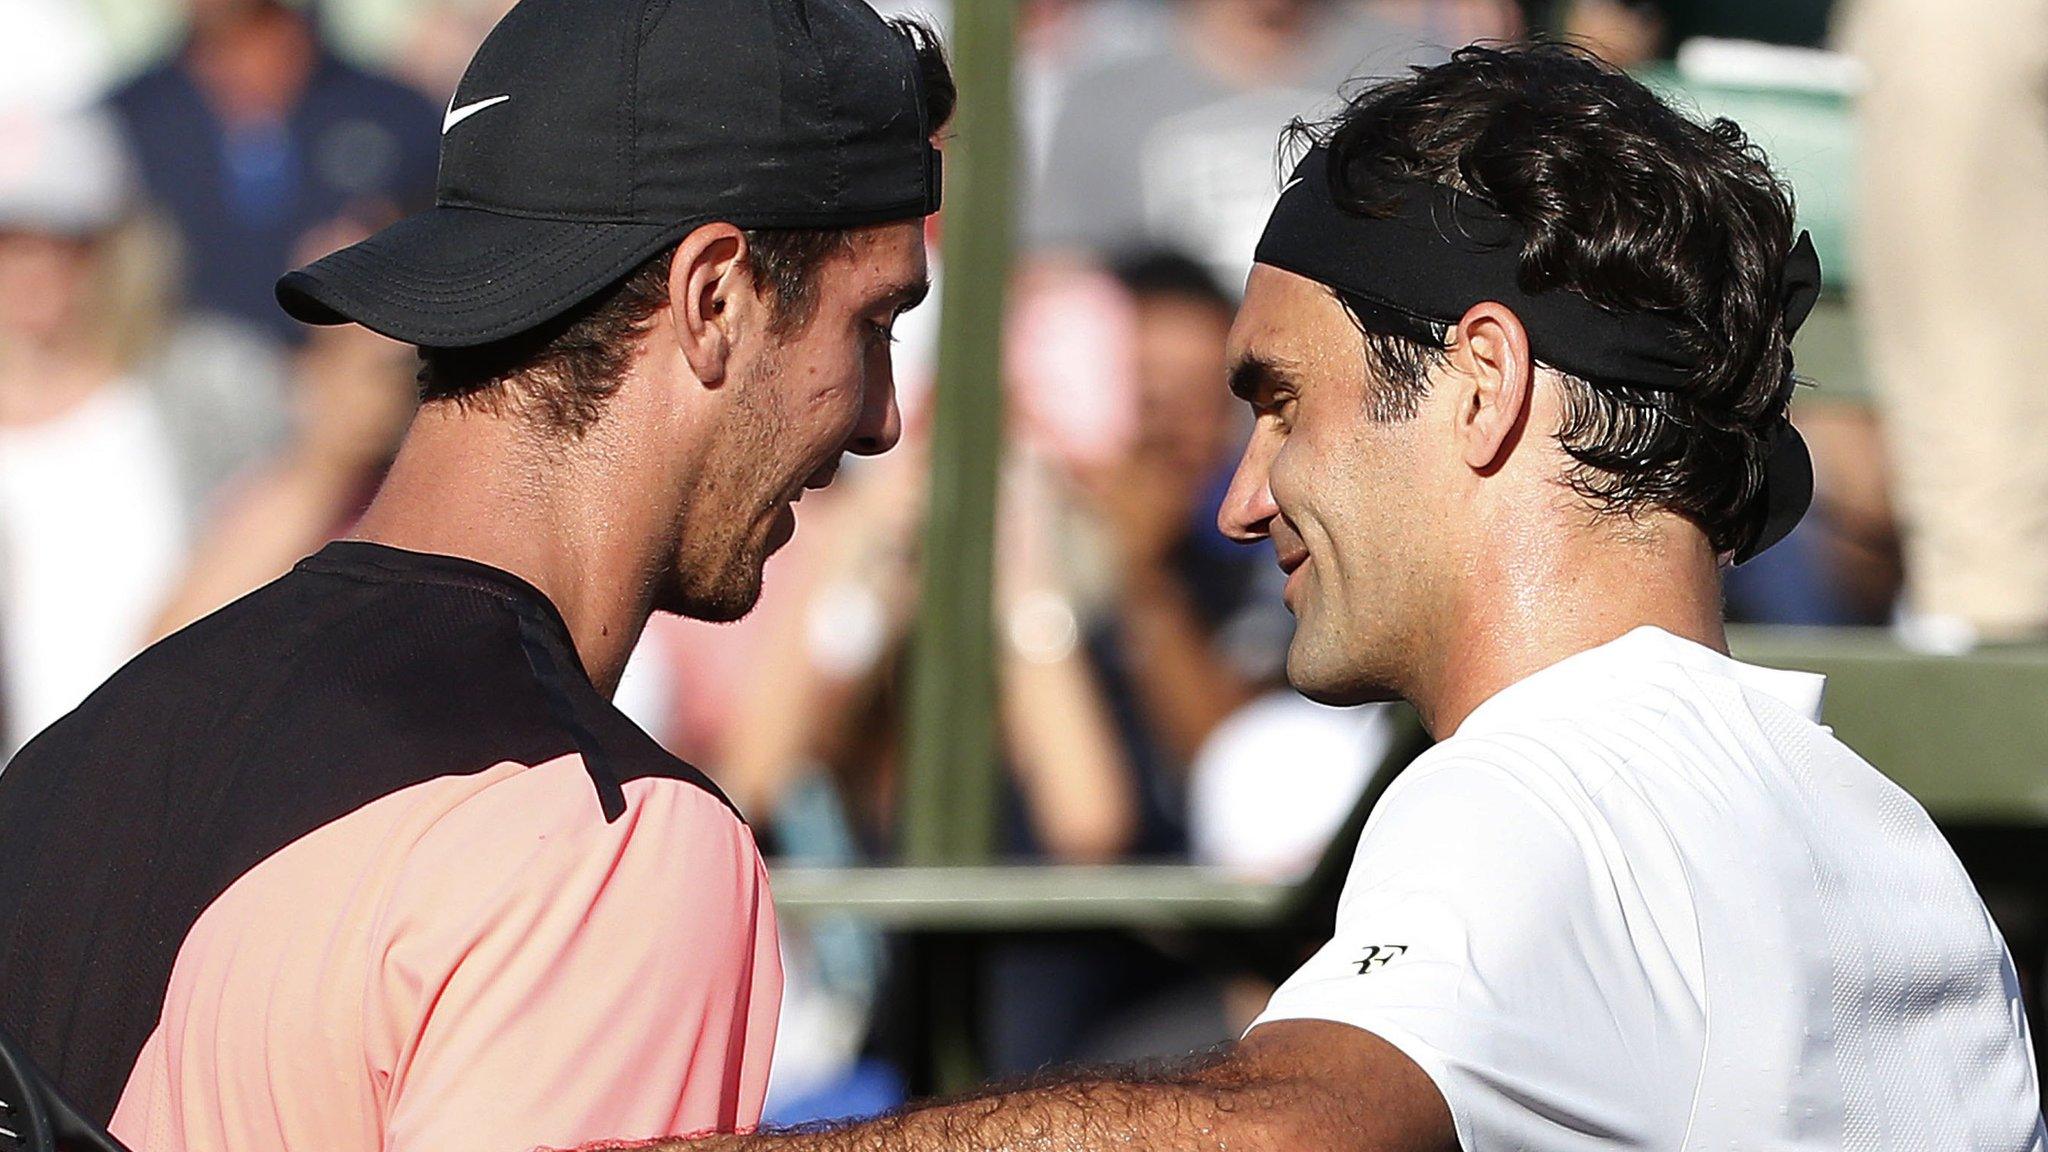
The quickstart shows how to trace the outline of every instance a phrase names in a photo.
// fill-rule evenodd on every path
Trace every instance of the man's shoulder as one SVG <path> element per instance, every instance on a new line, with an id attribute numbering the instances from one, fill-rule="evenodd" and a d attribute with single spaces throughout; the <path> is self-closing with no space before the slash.
<path id="1" fill-rule="evenodd" d="M 714 786 L 673 773 L 643 775 L 620 786 L 620 808 L 615 814 L 592 790 L 592 779 L 606 770 L 575 750 L 540 766 L 505 764 L 483 773 L 433 780 L 387 800 L 391 811 L 363 823 L 372 830 L 400 824 L 419 831 L 408 837 L 393 887 L 414 907 L 431 910 L 462 899 L 472 889 L 479 899 L 552 902 L 562 894 L 546 877 L 580 877 L 593 883 L 632 858 L 644 885 L 685 878 L 698 883 L 754 883 L 762 866 L 753 833 Z M 490 895 L 491 877 L 521 876 L 521 892 Z"/>
<path id="2" fill-rule="evenodd" d="M 608 820 L 624 812 L 623 789 L 637 781 L 661 779 L 691 784 L 731 807 L 705 774 L 669 752 L 592 686 L 561 620 L 542 600 L 495 579 L 468 580 L 460 573 L 422 572 L 406 565 L 388 579 L 374 570 L 375 557 L 331 561 L 332 549 L 304 563 L 292 578 L 305 581 L 298 595 L 326 607 L 287 659 L 314 669 L 288 688 L 288 711 L 303 710 L 311 725 L 336 730 L 363 752 L 417 777 L 471 774 L 508 762 L 532 767 L 573 755 L 582 766 Z"/>
<path id="3" fill-rule="evenodd" d="M 637 783 L 671 782 L 686 785 L 711 797 L 736 819 L 741 818 L 737 809 L 716 784 L 697 767 L 670 752 L 612 702 L 595 691 L 579 674 L 565 683 L 540 685 L 542 690 L 554 702 L 562 728 L 597 789 L 607 819 L 617 819 L 627 806 L 626 792 Z"/>
<path id="4" fill-rule="evenodd" d="M 1611 735 L 1631 723 L 1654 718 L 1660 709 L 1617 701 L 1605 708 L 1568 709 L 1549 714 L 1519 716 L 1510 722 L 1478 731 L 1454 733 L 1423 752 L 1403 774 L 1402 781 L 1440 777 L 1439 788 L 1509 786 L 1534 795 L 1547 795 L 1562 789 L 1581 794 L 1598 785 L 1617 760 L 1628 758 L 1628 749 L 1616 749 Z"/>
<path id="5" fill-rule="evenodd" d="M 687 782 L 725 799 L 700 771 L 670 754 L 591 687 L 566 639 L 533 608 L 491 587 L 391 579 L 310 562 L 155 645 L 124 667 L 80 707 L 25 750 L 29 763 L 49 759 L 65 770 L 118 763 L 130 775 L 139 755 L 180 797 L 226 787 L 251 818 L 273 801 L 309 820 L 314 809 L 332 818 L 390 793 L 436 778 L 481 773 L 501 764 L 540 765 L 574 753 L 588 764 L 591 784 L 608 816 L 624 810 L 620 789 L 638 779 L 663 778 Z"/>
<path id="6" fill-rule="evenodd" d="M 1667 768 L 1676 763 L 1780 761 L 1795 757 L 1811 738 L 1826 736 L 1816 719 L 1821 679 L 1808 674 L 1750 667 L 1702 648 L 1682 647 L 1669 637 L 1634 634 L 1619 642 L 1573 656 L 1510 685 L 1479 705 L 1451 736 L 1432 749 L 1431 758 L 1484 762 L 1507 772 L 1546 777 L 1575 777 L 1592 786 L 1602 786 L 1616 770 Z"/>
<path id="7" fill-rule="evenodd" d="M 1427 822 L 1430 813 L 1466 828 L 1489 819 L 1502 834 L 1511 825 L 1548 830 L 1553 844 L 1594 840 L 1643 813 L 1690 805 L 1711 778 L 1735 784 L 1727 764 L 1775 752 L 1730 748 L 1727 728 L 1715 724 L 1713 708 L 1680 685 L 1642 683 L 1540 706 L 1495 711 L 1484 724 L 1461 729 L 1420 754 L 1381 798 L 1381 808 Z M 1528 838 L 1518 831 L 1514 838 L 1525 849 Z"/>
<path id="8" fill-rule="evenodd" d="M 1489 870 L 1478 862 L 1514 863 L 1517 868 L 1540 871 L 1540 860 L 1560 869 L 1576 869 L 1582 857 L 1587 788 L 1567 772 L 1492 742 L 1451 740 L 1425 751 L 1392 783 L 1375 808 L 1363 836 L 1353 872 L 1382 872 L 1388 859 L 1423 861 L 1439 878 L 1472 866 L 1483 884 Z M 1454 870 L 1444 867 L 1451 858 L 1460 862 Z"/>

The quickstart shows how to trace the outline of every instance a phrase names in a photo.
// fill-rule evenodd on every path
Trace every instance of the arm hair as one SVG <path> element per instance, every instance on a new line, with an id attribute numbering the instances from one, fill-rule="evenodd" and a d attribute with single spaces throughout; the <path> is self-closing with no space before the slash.
<path id="1" fill-rule="evenodd" d="M 1389 1044 L 1363 1031 L 1325 1021 L 1295 1021 L 1263 1026 L 1244 1042 L 1169 1065 L 1089 1069 L 1046 1075 L 948 1100 L 924 1103 L 879 1119 L 848 1125 L 828 1125 L 643 1147 L 648 1152 L 1304 1152 L 1457 1152 L 1451 1116 L 1439 1092 L 1421 1069 Z"/>

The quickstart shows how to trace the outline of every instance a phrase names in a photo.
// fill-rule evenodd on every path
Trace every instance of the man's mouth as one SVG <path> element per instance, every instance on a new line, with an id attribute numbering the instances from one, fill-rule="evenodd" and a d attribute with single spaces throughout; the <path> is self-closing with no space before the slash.
<path id="1" fill-rule="evenodd" d="M 825 488 L 834 482 L 841 463 L 839 458 L 835 457 L 832 461 L 815 472 L 804 481 L 803 488 L 807 490 L 817 490 Z M 802 497 L 800 491 L 798 498 Z"/>
<path id="2" fill-rule="evenodd" d="M 792 506 L 800 502 L 807 491 L 826 489 L 834 480 L 839 466 L 835 463 L 814 473 L 803 481 L 801 485 L 785 499 L 785 504 Z"/>
<path id="3" fill-rule="evenodd" d="M 1296 597 L 1300 574 L 1310 559 L 1309 551 L 1297 542 L 1282 544 L 1276 541 L 1275 550 L 1277 564 L 1287 577 L 1282 592 L 1282 602 L 1291 612 L 1296 610 Z"/>

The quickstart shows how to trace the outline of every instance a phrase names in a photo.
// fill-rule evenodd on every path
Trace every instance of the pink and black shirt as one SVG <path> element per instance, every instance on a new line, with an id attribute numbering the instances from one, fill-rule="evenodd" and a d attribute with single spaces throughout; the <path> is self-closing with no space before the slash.
<path id="1" fill-rule="evenodd" d="M 482 564 L 358 543 L 335 543 L 282 579 L 147 651 L 24 750 L 0 777 L 0 1019 L 82 1107 L 140 1152 L 494 1152 L 754 1125 L 759 1118 L 781 989 L 774 917 L 752 833 L 703 774 L 666 753 L 590 686 L 557 611 L 531 585 Z"/>

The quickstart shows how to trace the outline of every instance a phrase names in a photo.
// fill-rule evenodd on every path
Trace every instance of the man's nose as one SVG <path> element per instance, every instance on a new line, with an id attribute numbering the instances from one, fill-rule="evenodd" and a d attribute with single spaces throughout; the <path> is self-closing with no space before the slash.
<path id="1" fill-rule="evenodd" d="M 1266 538 L 1279 511 L 1271 492 L 1270 479 L 1271 450 L 1254 438 L 1248 445 L 1233 476 L 1228 490 L 1218 512 L 1218 528 L 1228 538 L 1241 543 L 1252 543 Z"/>
<path id="2" fill-rule="evenodd" d="M 888 452 L 899 443 L 902 433 L 902 418 L 893 381 L 893 374 L 885 374 L 878 387 L 870 386 L 860 421 L 847 450 L 860 456 L 876 456 Z"/>

